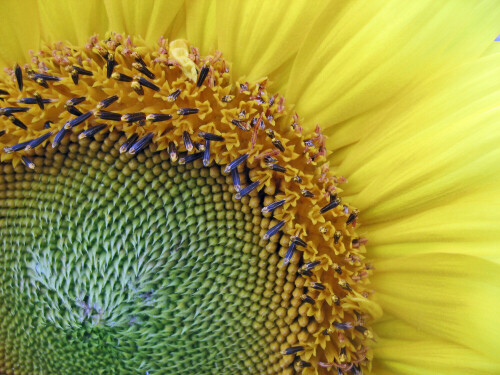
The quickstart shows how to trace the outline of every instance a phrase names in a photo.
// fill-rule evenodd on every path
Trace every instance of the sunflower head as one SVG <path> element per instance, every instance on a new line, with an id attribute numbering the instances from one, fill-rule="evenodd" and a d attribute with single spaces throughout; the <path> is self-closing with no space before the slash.
<path id="1" fill-rule="evenodd" d="M 494 0 L 470 2 L 328 1 L 242 1 L 70 0 L 66 1 L 2 0 L 0 56 L 0 164 L 0 374 L 135 373 L 139 374 L 367 374 L 500 374 L 498 357 L 499 233 L 499 143 L 500 59 L 496 41 L 500 8 Z"/>
<path id="2" fill-rule="evenodd" d="M 2 369 L 16 368 L 19 373 L 101 371 L 190 373 L 218 373 L 320 374 L 332 371 L 357 373 L 370 366 L 372 332 L 369 325 L 375 314 L 367 284 L 372 267 L 364 261 L 364 239 L 355 232 L 359 212 L 341 199 L 342 178 L 332 174 L 326 161 L 325 138 L 318 127 L 312 132 L 302 130 L 300 118 L 286 107 L 284 96 L 268 92 L 268 80 L 232 82 L 230 67 L 219 52 L 205 57 L 183 40 L 149 44 L 138 38 L 112 33 L 102 41 L 93 36 L 84 47 L 53 42 L 32 55 L 32 63 L 7 68 L 1 79 L 2 115 L 0 203 L 5 270 L 0 282 L 4 310 L 0 338 L 4 343 Z"/>

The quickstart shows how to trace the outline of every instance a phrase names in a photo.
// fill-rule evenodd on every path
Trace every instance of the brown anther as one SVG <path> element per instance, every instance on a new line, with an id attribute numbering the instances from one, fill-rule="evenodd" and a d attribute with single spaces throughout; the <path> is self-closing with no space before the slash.
<path id="1" fill-rule="evenodd" d="M 273 145 L 277 148 L 282 152 L 286 151 L 285 150 L 285 148 L 281 142 L 281 141 L 275 138 L 276 139 L 272 139 L 272 141 Z"/>
<path id="2" fill-rule="evenodd" d="M 299 271 L 297 272 L 302 273 L 310 271 L 316 267 L 321 264 L 321 261 L 314 261 L 303 265 L 299 270 Z"/>
<path id="3" fill-rule="evenodd" d="M 109 52 L 107 52 L 104 57 L 105 57 L 106 61 L 106 74 L 108 79 L 110 78 L 113 72 L 115 66 L 118 65 L 115 60 L 114 54 Z"/>
<path id="4" fill-rule="evenodd" d="M 303 302 L 308 303 L 313 305 L 315 304 L 315 300 L 311 297 L 305 294 L 301 295 L 301 298 Z"/>
<path id="5" fill-rule="evenodd" d="M 270 164 L 274 164 L 278 162 L 278 159 L 275 158 L 270 156 L 265 156 L 264 159 L 264 163 L 265 161 L 266 165 Z"/>
<path id="6" fill-rule="evenodd" d="M 336 329 L 341 330 L 345 330 L 352 329 L 353 327 L 352 323 L 350 322 L 334 322 L 333 325 Z"/>
<path id="7" fill-rule="evenodd" d="M 266 163 L 266 168 L 277 172 L 284 173 L 286 172 L 286 168 L 277 164 L 272 163 L 268 163 L 267 165 Z"/>
<path id="8" fill-rule="evenodd" d="M 373 334 L 370 330 L 363 326 L 358 326 L 360 325 L 356 326 L 355 325 L 355 329 L 360 332 L 366 337 L 370 339 L 373 339 Z"/>
<path id="9" fill-rule="evenodd" d="M 342 288 L 349 291 L 353 291 L 352 290 L 350 286 L 345 280 L 342 279 L 338 281 L 338 285 Z"/>
<path id="10" fill-rule="evenodd" d="M 194 141 L 196 142 L 193 142 L 194 147 L 199 151 L 204 151 L 205 149 L 205 145 L 202 143 L 198 142 Z"/>
<path id="11" fill-rule="evenodd" d="M 35 91 L 34 96 L 39 107 L 43 110 L 44 108 L 44 104 L 43 99 L 40 93 L 36 92 Z"/>
<path id="12" fill-rule="evenodd" d="M 35 164 L 26 156 L 23 155 L 21 158 L 22 161 L 28 168 L 33 169 L 35 168 Z"/>
<path id="13" fill-rule="evenodd" d="M 246 83 L 242 84 L 240 84 L 240 92 L 248 91 L 249 90 L 248 83 L 247 81 Z"/>
<path id="14" fill-rule="evenodd" d="M 48 89 L 49 87 L 49 86 L 46 80 L 45 80 L 41 78 L 37 78 L 36 80 L 35 78 L 35 82 L 41 86 Z"/>
<path id="15" fill-rule="evenodd" d="M 338 263 L 333 263 L 332 265 L 332 269 L 339 274 L 342 274 L 342 270 L 340 266 L 341 265 L 336 264 Z"/>
<path id="16" fill-rule="evenodd" d="M 133 79 L 134 81 L 139 83 L 142 86 L 146 87 L 155 91 L 160 91 L 160 87 L 140 76 L 137 75 L 133 77 Z"/>
<path id="17" fill-rule="evenodd" d="M 310 198 L 314 197 L 314 194 L 313 193 L 306 189 L 302 189 L 301 192 L 302 196 L 306 197 L 310 197 Z"/>
<path id="18" fill-rule="evenodd" d="M 352 212 L 348 218 L 346 222 L 346 225 L 348 225 L 354 222 L 356 219 L 358 215 L 359 211 L 356 209 L 352 211 Z"/>
<path id="19" fill-rule="evenodd" d="M 121 121 L 127 122 L 129 123 L 141 121 L 146 119 L 146 117 L 145 113 L 141 112 L 137 112 L 135 113 L 131 113 L 125 114 L 121 116 Z"/>
<path id="20" fill-rule="evenodd" d="M 210 68 L 207 66 L 203 66 L 198 77 L 198 79 L 196 85 L 197 87 L 201 87 L 205 80 L 209 72 Z"/>
<path id="21" fill-rule="evenodd" d="M 342 236 L 342 232 L 340 231 L 336 231 L 334 234 L 334 243 L 337 244 L 338 244 L 339 241 Z"/>
<path id="22" fill-rule="evenodd" d="M 197 108 L 181 108 L 177 110 L 177 114 L 185 116 L 199 113 L 199 109 Z"/>
<path id="23" fill-rule="evenodd" d="M 337 198 L 335 199 L 334 199 L 329 203 L 320 209 L 320 214 L 323 214 L 333 209 L 338 206 L 341 202 L 342 201 L 338 198 Z"/>
<path id="24" fill-rule="evenodd" d="M 246 122 L 239 120 L 234 119 L 230 121 L 232 122 L 231 123 L 241 129 L 241 130 L 248 131 L 250 130 L 250 126 Z"/>
<path id="25" fill-rule="evenodd" d="M 297 236 L 291 236 L 290 238 L 290 242 L 292 242 L 298 245 L 298 246 L 307 247 L 307 244 L 304 240 Z"/>
<path id="26" fill-rule="evenodd" d="M 274 158 L 271 156 L 264 156 L 264 162 L 267 164 L 265 165 L 270 164 L 274 164 L 278 162 L 278 159 Z"/>
<path id="27" fill-rule="evenodd" d="M 132 82 L 133 80 L 133 78 L 124 74 L 116 72 L 113 72 L 111 76 L 112 78 L 118 81 L 125 82 Z"/>
<path id="28" fill-rule="evenodd" d="M 331 327 L 327 329 L 325 329 L 322 331 L 322 335 L 326 336 L 331 334 L 335 332 L 334 331 Z"/>
<path id="29" fill-rule="evenodd" d="M 142 86 L 139 82 L 135 81 L 131 83 L 131 86 L 138 95 L 144 95 L 144 90 Z"/>
<path id="30" fill-rule="evenodd" d="M 150 71 L 146 66 L 141 64 L 137 62 L 133 62 L 132 65 L 132 67 L 148 77 L 148 78 L 153 79 L 157 78 L 156 77 L 155 74 Z"/>
<path id="31" fill-rule="evenodd" d="M 20 120 L 18 119 L 13 115 L 7 115 L 7 116 L 12 123 L 16 126 L 22 129 L 27 130 L 27 126 Z"/>
<path id="32" fill-rule="evenodd" d="M 121 146 L 119 150 L 121 154 L 122 153 L 127 152 L 132 145 L 136 142 L 139 137 L 137 134 L 132 134 Z"/>
<path id="33" fill-rule="evenodd" d="M 19 91 L 22 91 L 23 89 L 23 80 L 22 71 L 19 65 L 17 64 L 16 64 L 14 69 L 16 80 L 18 85 Z"/>
<path id="34" fill-rule="evenodd" d="M 269 129 L 266 129 L 265 132 L 267 136 L 273 140 L 274 140 L 275 137 L 274 134 L 273 130 Z"/>
<path id="35" fill-rule="evenodd" d="M 170 102 L 174 102 L 178 97 L 181 93 L 181 90 L 179 89 L 177 89 L 167 97 L 167 101 Z"/>
<path id="36" fill-rule="evenodd" d="M 295 362 L 295 363 L 294 367 L 296 371 L 300 371 L 305 368 L 311 367 L 313 365 L 309 362 L 305 361 L 301 360 L 302 361 Z"/>
<path id="37" fill-rule="evenodd" d="M 79 76 L 78 72 L 74 69 L 72 69 L 70 75 L 71 73 L 71 77 L 75 85 L 77 85 L 79 82 Z"/>
<path id="38" fill-rule="evenodd" d="M 314 147 L 314 143 L 312 139 L 306 139 L 308 140 L 304 140 L 304 144 L 306 145 L 306 150 L 307 152 L 307 148 Z"/>
<path id="39" fill-rule="evenodd" d="M 183 139 L 184 145 L 185 147 L 188 152 L 192 151 L 193 147 L 193 143 L 191 139 L 190 135 L 187 131 L 183 131 Z"/>
<path id="40" fill-rule="evenodd" d="M 325 290 L 325 286 L 323 284 L 316 282 L 310 282 L 306 284 L 309 287 L 313 289 L 320 290 Z"/>
<path id="41" fill-rule="evenodd" d="M 296 346 L 294 347 L 290 347 L 282 351 L 281 352 L 282 355 L 292 355 L 302 351 L 304 351 L 305 348 L 302 346 Z"/>
<path id="42" fill-rule="evenodd" d="M 355 248 L 360 248 L 360 246 L 365 245 L 368 241 L 368 239 L 364 238 L 356 238 L 352 240 L 352 247 Z"/>
<path id="43" fill-rule="evenodd" d="M 142 66 L 146 66 L 145 62 L 144 61 L 137 51 L 133 51 L 131 54 L 131 56 L 135 59 L 137 63 L 141 64 Z"/>
<path id="44" fill-rule="evenodd" d="M 170 141 L 168 145 L 168 151 L 170 158 L 173 161 L 171 162 L 176 162 L 178 159 L 178 154 L 177 147 L 173 141 Z"/>

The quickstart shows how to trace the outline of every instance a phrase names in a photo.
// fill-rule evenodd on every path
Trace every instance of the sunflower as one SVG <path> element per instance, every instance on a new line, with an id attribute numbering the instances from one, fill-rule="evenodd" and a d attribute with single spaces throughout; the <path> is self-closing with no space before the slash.
<path id="1" fill-rule="evenodd" d="M 148 374 L 294 374 L 363 373 L 386 374 L 491 374 L 500 372 L 498 297 L 500 292 L 499 221 L 498 126 L 500 57 L 494 44 L 500 8 L 493 2 L 378 2 L 92 1 L 4 1 L 0 58 L 5 70 L 0 79 L 0 219 L 2 272 L 0 278 L 0 373 L 11 374 L 127 373 Z"/>

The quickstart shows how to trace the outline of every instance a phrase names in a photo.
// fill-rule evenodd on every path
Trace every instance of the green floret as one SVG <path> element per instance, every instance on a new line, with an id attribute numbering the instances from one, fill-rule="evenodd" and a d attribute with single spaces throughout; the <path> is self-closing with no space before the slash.
<path id="1" fill-rule="evenodd" d="M 274 266 L 278 259 L 262 247 L 259 209 L 250 209 L 248 197 L 235 201 L 230 178 L 221 175 L 219 166 L 204 168 L 200 160 L 184 166 L 170 163 L 167 152 L 146 151 L 134 156 L 116 152 L 124 139 L 114 133 L 100 136 L 98 140 L 64 141 L 56 151 L 50 149 L 36 160 L 37 165 L 44 165 L 43 170 L 33 171 L 21 166 L 2 165 L 0 177 L 0 233 L 1 237 L 0 290 L 0 372 L 8 374 L 224 374 L 264 372 L 276 360 L 269 345 L 279 332 L 274 322 L 267 320 L 272 315 L 271 300 L 274 292 L 263 295 L 262 289 L 277 277 L 266 270 Z"/>

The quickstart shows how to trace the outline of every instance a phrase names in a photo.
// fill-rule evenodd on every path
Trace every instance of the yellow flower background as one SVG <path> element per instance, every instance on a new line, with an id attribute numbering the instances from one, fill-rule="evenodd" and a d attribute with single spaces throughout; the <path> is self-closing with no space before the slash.
<path id="1" fill-rule="evenodd" d="M 325 130 L 331 163 L 339 173 L 346 176 L 345 199 L 361 210 L 361 234 L 369 239 L 368 256 L 376 267 L 372 282 L 376 300 L 382 305 L 383 315 L 373 327 L 377 337 L 373 374 L 500 374 L 500 120 L 500 58 L 493 40 L 499 32 L 500 7 L 496 1 L 219 1 L 2 1 L 0 31 L 0 61 L 6 67 L 29 59 L 28 50 L 38 50 L 42 41 L 66 41 L 83 46 L 91 35 L 113 30 L 155 41 L 162 35 L 169 39 L 185 38 L 203 54 L 219 49 L 232 64 L 233 77 L 247 76 L 248 81 L 267 76 L 273 81 L 272 89 L 283 94 L 310 128 L 318 124 Z"/>

